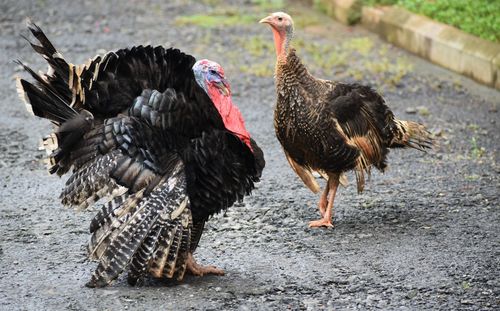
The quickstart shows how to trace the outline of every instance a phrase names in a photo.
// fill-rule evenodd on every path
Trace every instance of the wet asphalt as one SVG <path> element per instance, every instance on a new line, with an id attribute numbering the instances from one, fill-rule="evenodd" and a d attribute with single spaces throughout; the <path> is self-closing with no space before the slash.
<path id="1" fill-rule="evenodd" d="M 499 115 L 500 93 L 433 65 L 387 43 L 361 27 L 346 27 L 298 3 L 288 3 L 285 8 L 296 20 L 296 48 L 317 77 L 370 84 L 383 93 L 398 118 L 423 122 L 438 137 L 440 147 L 426 154 L 411 150 L 393 150 L 389 157 L 389 170 L 384 174 L 374 172 L 363 194 L 358 195 L 353 183 L 338 192 L 334 229 L 308 229 L 307 222 L 318 217 L 316 206 L 318 197 L 307 190 L 288 166 L 273 130 L 274 87 L 272 74 L 274 58 L 271 32 L 257 21 L 278 8 L 261 1 L 88 1 L 70 2 L 59 0 L 21 1 L 6 0 L 0 3 L 0 188 L 0 310 L 287 310 L 498 310 L 500 302 L 500 212 L 499 208 L 500 168 L 496 160 L 499 149 Z M 267 162 L 262 181 L 252 195 L 226 213 L 211 218 L 196 255 L 203 263 L 216 265 L 226 270 L 224 277 L 189 277 L 181 283 L 148 280 L 143 287 L 129 287 L 123 277 L 106 289 L 91 289 L 84 287 L 96 265 L 86 260 L 85 245 L 89 239 L 88 226 L 94 211 L 76 212 L 62 207 L 57 197 L 66 180 L 47 174 L 40 160 L 45 155 L 37 149 L 40 138 L 50 131 L 50 125 L 29 115 L 16 95 L 14 76 L 24 74 L 12 60 L 19 58 L 35 68 L 45 70 L 45 64 L 19 35 L 26 34 L 25 21 L 27 15 L 37 22 L 69 61 L 81 64 L 98 53 L 138 44 L 174 46 L 199 58 L 209 58 L 222 64 L 231 83 L 235 103 L 241 108 L 248 129 L 264 150 Z M 212 24 L 201 23 L 196 15 L 211 14 Z"/>

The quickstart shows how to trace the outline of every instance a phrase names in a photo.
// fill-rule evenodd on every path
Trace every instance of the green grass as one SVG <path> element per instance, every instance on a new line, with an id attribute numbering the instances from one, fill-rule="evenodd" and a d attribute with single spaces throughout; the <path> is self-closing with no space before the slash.
<path id="1" fill-rule="evenodd" d="M 314 8 L 325 14 L 328 14 L 328 8 L 324 2 L 320 0 L 313 0 L 313 4 Z"/>
<path id="2" fill-rule="evenodd" d="M 366 5 L 397 5 L 405 8 L 415 13 L 427 16 L 433 19 L 456 27 L 466 32 L 490 41 L 496 42 L 500 42 L 500 0 L 363 0 Z"/>
<path id="3" fill-rule="evenodd" d="M 242 65 L 238 68 L 241 72 L 254 75 L 258 77 L 269 77 L 273 76 L 274 70 L 274 61 L 263 61 L 263 62 L 250 65 Z"/>
<path id="4" fill-rule="evenodd" d="M 480 147 L 477 141 L 476 137 L 472 137 L 471 140 L 471 153 L 472 157 L 478 159 L 482 157 L 485 153 L 486 151 L 484 147 Z"/>
<path id="5" fill-rule="evenodd" d="M 187 25 L 193 25 L 198 26 L 204 28 L 212 28 L 228 26 L 241 25 L 246 25 L 259 22 L 254 15 L 234 14 L 228 11 L 229 12 L 217 13 L 203 14 L 199 14 L 183 16 L 176 18 L 175 23 L 180 26 Z"/>
<path id="6" fill-rule="evenodd" d="M 321 23 L 317 18 L 316 16 L 312 16 L 308 14 L 303 14 L 292 12 L 293 13 L 289 13 L 293 16 L 294 22 L 294 26 L 298 29 L 303 29 L 310 26 L 317 25 L 321 24 Z"/>
<path id="7" fill-rule="evenodd" d="M 465 290 L 469 289 L 471 286 L 471 284 L 469 282 L 465 281 L 463 281 L 462 284 L 462 288 Z"/>
<path id="8" fill-rule="evenodd" d="M 358 38 L 354 38 L 344 42 L 343 47 L 346 49 L 356 51 L 362 55 L 362 56 L 366 56 L 372 49 L 374 45 L 374 41 L 367 37 L 360 37 Z"/>
<path id="9" fill-rule="evenodd" d="M 388 49 L 388 45 L 375 46 L 375 42 L 369 37 L 357 37 L 349 39 L 340 44 L 320 42 L 308 40 L 298 37 L 292 43 L 293 47 L 297 48 L 302 59 L 311 72 L 328 79 L 336 79 L 335 74 L 339 75 L 340 79 L 347 77 L 351 77 L 359 81 L 370 80 L 379 87 L 386 86 L 390 87 L 399 85 L 404 77 L 413 71 L 413 65 L 408 62 L 406 58 L 400 57 L 393 59 L 387 58 Z M 361 61 L 352 63 L 350 61 L 353 57 L 364 59 Z"/>
<path id="10" fill-rule="evenodd" d="M 252 0 L 251 3 L 259 7 L 262 11 L 269 10 L 279 10 L 284 8 L 285 6 L 285 0 Z"/>
<path id="11" fill-rule="evenodd" d="M 273 41 L 263 37 L 259 36 L 250 36 L 252 37 L 243 38 L 239 40 L 240 43 L 247 52 L 251 55 L 256 57 L 260 57 L 270 55 L 274 52 L 274 48 Z"/>
<path id="12" fill-rule="evenodd" d="M 216 10 L 204 14 L 184 15 L 176 18 L 175 23 L 179 26 L 192 25 L 204 28 L 216 28 L 228 26 L 246 25 L 257 24 L 260 19 L 266 15 L 262 11 L 273 11 L 283 9 L 285 5 L 285 0 L 252 0 L 251 2 L 253 6 L 251 12 L 244 12 L 240 9 L 236 7 L 226 7 L 223 9 L 219 9 L 224 6 L 221 6 L 221 0 L 202 0 L 203 3 L 214 8 Z"/>

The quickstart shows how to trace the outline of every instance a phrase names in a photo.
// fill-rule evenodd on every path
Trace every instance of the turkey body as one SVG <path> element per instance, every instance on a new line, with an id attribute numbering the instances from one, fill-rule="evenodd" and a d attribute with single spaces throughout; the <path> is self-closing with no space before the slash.
<path id="1" fill-rule="evenodd" d="M 356 168 L 368 169 L 371 164 L 382 170 L 386 167 L 386 157 L 388 150 L 395 138 L 397 126 L 392 113 L 386 105 L 382 97 L 369 87 L 356 84 L 346 84 L 325 80 L 320 80 L 310 75 L 293 50 L 288 54 L 287 62 L 278 64 L 278 72 L 276 77 L 277 99 L 275 111 L 275 128 L 277 137 L 287 154 L 298 164 L 316 171 L 333 172 L 342 173 Z M 360 160 L 360 156 L 366 156 L 369 163 L 365 163 L 366 168 Z M 362 140 L 366 141 L 367 145 L 362 145 Z M 362 188 L 363 181 L 359 181 Z"/>
<path id="2" fill-rule="evenodd" d="M 328 181 L 320 199 L 319 208 L 322 219 L 309 223 L 311 227 L 333 226 L 331 222 L 334 200 L 338 186 L 345 172 L 354 170 L 356 176 L 358 193 L 363 191 L 366 176 L 373 166 L 383 172 L 387 166 L 387 155 L 390 148 L 411 147 L 422 151 L 433 146 L 433 139 L 424 126 L 414 122 L 396 119 L 382 97 L 370 87 L 357 84 L 351 84 L 319 79 L 310 74 L 290 44 L 293 33 L 293 20 L 287 13 L 276 12 L 260 21 L 270 25 L 273 32 L 277 57 L 275 77 L 277 96 L 274 118 L 275 131 L 291 166 L 307 186 L 314 192 L 319 192 L 319 186 L 311 173 L 315 171 L 319 173 Z"/>
<path id="3" fill-rule="evenodd" d="M 249 194 L 260 177 L 265 164 L 262 151 L 246 133 L 236 133 L 227 129 L 225 123 L 228 116 L 221 116 L 216 105 L 195 78 L 193 70 L 199 64 L 193 57 L 173 48 L 141 46 L 120 50 L 96 57 L 83 66 L 76 66 L 67 62 L 36 25 L 30 24 L 29 29 L 41 45 L 30 45 L 49 62 L 49 73 L 40 75 L 23 66 L 36 81 L 35 85 L 22 79 L 18 80 L 18 91 L 36 116 L 51 120 L 56 126 L 55 132 L 44 140 L 44 145 L 49 152 L 49 172 L 61 175 L 72 172 L 60 196 L 64 205 L 86 208 L 105 196 L 107 200 L 90 224 L 92 236 L 89 246 L 89 257 L 100 262 L 87 286 L 106 286 L 128 269 L 128 282 L 134 284 L 147 274 L 159 278 L 173 278 L 181 280 L 187 270 L 199 275 L 212 272 L 220 275 L 221 269 L 201 269 L 192 257 L 201 236 L 205 222 L 214 214 L 226 209 Z M 204 77 L 209 66 L 219 80 L 225 82 L 224 95 L 228 86 L 216 63 L 204 61 L 204 69 L 198 73 Z M 232 107 L 237 120 L 241 119 L 238 108 Z"/>

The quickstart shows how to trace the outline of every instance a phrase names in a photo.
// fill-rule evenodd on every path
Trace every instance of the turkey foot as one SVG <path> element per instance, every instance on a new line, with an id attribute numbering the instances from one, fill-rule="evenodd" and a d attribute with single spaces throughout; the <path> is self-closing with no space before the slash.
<path id="1" fill-rule="evenodd" d="M 224 270 L 217 268 L 218 267 L 207 265 L 209 266 L 203 266 L 198 264 L 191 253 L 188 254 L 187 265 L 186 270 L 191 274 L 197 276 L 203 276 L 209 274 L 217 275 L 222 276 L 224 275 Z"/>
<path id="2" fill-rule="evenodd" d="M 314 228 L 323 227 L 332 228 L 333 226 L 332 221 L 331 223 L 331 218 L 321 218 L 321 219 L 313 221 L 310 222 L 309 225 L 310 228 Z"/>

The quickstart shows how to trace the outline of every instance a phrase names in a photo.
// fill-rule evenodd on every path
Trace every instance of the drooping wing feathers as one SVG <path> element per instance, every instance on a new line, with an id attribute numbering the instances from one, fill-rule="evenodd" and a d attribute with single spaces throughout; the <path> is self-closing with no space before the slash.
<path id="1" fill-rule="evenodd" d="M 74 153 L 77 157 L 75 161 L 75 170 L 72 175 L 67 181 L 66 186 L 61 195 L 63 205 L 74 205 L 83 208 L 109 194 L 120 186 L 127 188 L 132 193 L 147 187 L 147 193 L 159 182 L 159 178 L 164 175 L 176 159 L 176 154 L 172 152 L 173 146 L 168 143 L 169 139 L 160 131 L 132 117 L 119 117 L 105 120 L 105 123 L 95 128 L 86 135 L 79 145 L 75 147 Z"/>
<path id="2" fill-rule="evenodd" d="M 320 187 L 309 168 L 302 166 L 293 160 L 287 152 L 285 150 L 285 155 L 290 165 L 295 172 L 301 179 L 306 186 L 314 193 L 318 193 L 320 191 Z"/>
<path id="3" fill-rule="evenodd" d="M 170 222 L 163 227 L 165 227 L 157 244 L 157 247 L 151 258 L 151 261 L 149 265 L 149 272 L 155 277 L 160 278 L 162 277 L 171 278 L 175 277 L 182 280 L 186 267 L 187 252 L 192 249 L 190 246 L 192 222 L 191 214 L 175 212 L 171 215 L 179 215 L 177 222 Z M 189 226 L 185 225 L 189 223 Z"/>
<path id="4" fill-rule="evenodd" d="M 172 228 L 168 233 L 174 238 L 167 242 L 169 249 L 167 259 L 161 268 L 162 274 L 166 272 L 171 278 L 176 268 L 184 270 L 179 272 L 184 274 L 185 266 L 185 261 L 178 262 L 178 258 L 187 258 L 187 253 L 190 249 L 190 229 L 192 225 L 191 214 L 189 210 L 183 164 L 179 161 L 163 182 L 154 189 L 149 196 L 143 198 L 127 213 L 120 218 L 114 218 L 110 220 L 111 224 L 105 231 L 96 230 L 93 237 L 104 234 L 105 238 L 97 237 L 95 241 L 102 241 L 100 245 L 89 244 L 91 254 L 96 246 L 105 250 L 98 254 L 99 264 L 87 286 L 94 287 L 101 287 L 110 283 L 128 267 L 132 270 L 131 277 L 136 280 L 146 273 L 145 266 L 149 264 L 154 265 L 151 261 L 153 252 L 147 249 L 158 249 L 158 238 L 159 234 L 155 229 L 157 223 L 164 228 Z"/>
<path id="5" fill-rule="evenodd" d="M 363 191 L 365 180 L 365 173 L 369 175 L 372 165 L 383 171 L 386 166 L 386 156 L 391 138 L 392 134 L 388 129 L 387 125 L 392 123 L 394 118 L 392 113 L 386 105 L 382 97 L 369 87 L 356 84 L 348 84 L 336 83 L 326 98 L 324 105 L 326 110 L 333 119 L 332 123 L 335 127 L 337 134 L 341 136 L 345 144 L 353 148 L 358 151 L 355 157 L 350 159 L 351 163 L 348 167 L 354 169 L 356 176 L 358 192 Z"/>
<path id="6" fill-rule="evenodd" d="M 91 224 L 91 230 L 94 234 L 90 244 L 90 256 L 101 263 L 89 286 L 104 286 L 117 276 L 130 263 L 129 283 L 135 283 L 146 271 L 157 277 L 169 277 L 182 278 L 186 267 L 187 254 L 184 249 L 193 251 L 197 244 L 202 230 L 198 227 L 193 237 L 190 227 L 183 224 L 173 224 L 162 218 L 157 218 L 140 208 L 141 204 L 149 200 L 161 185 L 158 176 L 174 176 L 169 170 L 179 159 L 175 153 L 170 152 L 169 137 L 154 127 L 132 117 L 111 118 L 85 136 L 95 144 L 100 152 L 77 169 L 68 181 L 68 185 L 64 193 L 64 203 L 84 205 L 97 200 L 102 196 L 118 190 L 118 185 L 128 192 L 111 194 L 114 198 L 99 211 Z M 182 219 L 197 219 L 196 223 L 203 221 L 212 214 L 228 207 L 248 193 L 260 174 L 255 165 L 253 155 L 238 138 L 226 131 L 203 132 L 202 137 L 192 140 L 190 146 L 186 146 L 183 154 L 186 166 L 184 170 L 191 181 L 183 188 L 192 200 L 187 214 L 183 214 Z M 122 241 L 122 236 L 132 236 L 137 237 L 136 244 L 125 244 L 111 241 Z M 120 253 L 116 263 L 107 263 L 119 254 L 108 249 L 124 247 L 128 250 Z M 141 176 L 146 176 L 148 182 L 140 183 Z M 173 199 L 172 193 L 164 194 L 166 199 Z M 155 185 L 150 195 L 146 195 L 151 185 Z M 154 228 L 158 225 L 162 227 L 161 232 Z M 138 227 L 137 231 L 130 231 L 132 227 Z M 100 136 L 95 133 L 98 128 L 101 132 Z M 133 221 L 137 217 L 141 220 Z"/>
<path id="7" fill-rule="evenodd" d="M 118 188 L 118 184 L 110 177 L 110 172 L 117 164 L 117 159 L 121 158 L 122 155 L 119 149 L 99 157 L 94 161 L 89 162 L 87 165 L 81 167 L 73 173 L 67 181 L 65 187 L 61 193 L 60 197 L 63 204 L 69 206 L 73 206 L 79 209 L 84 209 L 91 205 L 117 188 Z"/>
<path id="8" fill-rule="evenodd" d="M 175 259 L 179 244 L 179 236 L 174 233 L 178 231 L 178 224 L 168 223 L 164 223 L 156 248 L 153 253 L 151 258 L 151 262 L 149 265 L 149 271 L 153 277 L 160 278 L 170 273 L 171 269 L 167 259 L 170 257 L 170 262 L 174 261 Z"/>
<path id="9" fill-rule="evenodd" d="M 142 276 L 146 275 L 149 264 L 154 252 L 159 244 L 160 238 L 164 228 L 169 225 L 160 218 L 156 222 L 152 227 L 150 232 L 143 241 L 143 242 L 137 251 L 130 264 L 129 269 L 127 280 L 130 285 L 136 285 Z"/>
<path id="10" fill-rule="evenodd" d="M 188 259 L 188 255 L 192 248 L 190 244 L 191 244 L 192 234 L 192 218 L 191 214 L 184 213 L 182 216 L 187 219 L 189 216 L 190 225 L 187 229 L 183 229 L 181 234 L 179 249 L 177 253 L 176 262 L 172 265 L 168 265 L 173 267 L 173 274 L 164 272 L 169 278 L 171 274 L 171 277 L 176 280 L 181 281 L 184 277 L 186 271 Z"/>
<path id="11" fill-rule="evenodd" d="M 121 231 L 116 229 L 122 227 L 124 223 L 128 223 L 132 216 L 138 209 L 138 205 L 144 197 L 144 191 L 139 191 L 139 192 L 131 194 L 127 192 L 110 200 L 106 205 L 106 209 L 103 207 L 99 213 L 94 218 L 91 223 L 91 233 L 93 234 L 88 245 L 88 255 L 91 260 L 100 260 L 112 241 L 114 240 Z"/>

